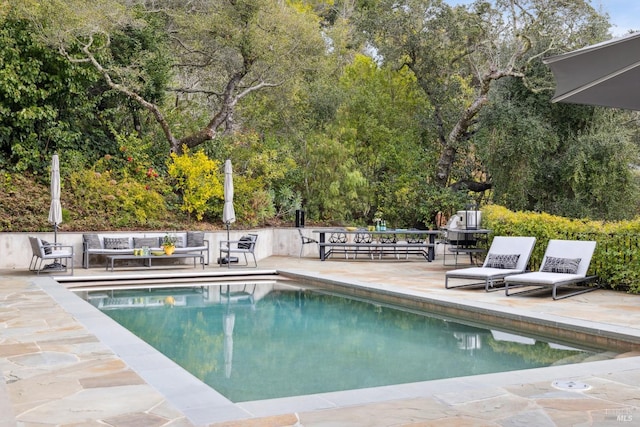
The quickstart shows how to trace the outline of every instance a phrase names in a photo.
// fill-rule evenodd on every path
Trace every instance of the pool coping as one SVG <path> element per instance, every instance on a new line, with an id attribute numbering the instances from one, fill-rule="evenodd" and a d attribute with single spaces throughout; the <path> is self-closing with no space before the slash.
<path id="1" fill-rule="evenodd" d="M 205 425 L 213 423 L 352 406 L 402 399 L 411 399 L 429 397 L 449 391 L 472 390 L 489 394 L 496 393 L 496 388 L 531 382 L 566 380 L 637 369 L 640 357 L 633 357 L 525 370 L 404 384 L 239 403 L 233 403 L 186 371 L 52 278 L 40 277 L 32 280 L 109 348 L 196 425 Z M 399 295 L 449 306 L 457 309 L 473 309 L 479 312 L 495 312 L 487 304 L 467 301 L 463 303 L 441 296 L 427 296 L 419 292 L 405 290 L 401 293 L 384 286 L 341 278 L 282 269 L 277 271 L 285 276 L 298 276 L 307 280 L 322 280 L 364 291 L 384 293 L 395 297 Z M 568 325 L 580 330 L 596 325 L 598 333 L 632 337 L 640 341 L 640 332 L 632 328 L 563 318 L 541 313 L 540 320 L 551 324 Z M 516 309 L 502 307 L 501 311 L 515 319 L 532 318 L 528 314 Z M 228 276 L 229 272 L 225 271 L 213 276 Z M 253 271 L 257 274 L 272 270 Z M 97 280 L 97 276 L 91 276 L 90 280 Z M 248 272 L 243 271 L 236 274 L 241 275 Z M 185 277 L 195 275 L 186 273 Z"/>

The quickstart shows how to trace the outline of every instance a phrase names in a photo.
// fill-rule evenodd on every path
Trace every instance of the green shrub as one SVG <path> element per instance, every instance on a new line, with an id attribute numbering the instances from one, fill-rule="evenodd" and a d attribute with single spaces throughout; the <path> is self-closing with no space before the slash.
<path id="1" fill-rule="evenodd" d="M 549 239 L 595 240 L 597 244 L 588 274 L 596 274 L 600 283 L 614 289 L 627 289 L 633 293 L 640 293 L 640 219 L 630 221 L 608 222 L 572 219 L 542 213 L 524 212 L 513 212 L 501 206 L 491 205 L 482 208 L 483 216 L 483 227 L 491 229 L 494 236 L 509 235 L 534 236 L 537 240 L 530 263 L 531 270 L 539 268 Z"/>
<path id="2" fill-rule="evenodd" d="M 91 215 L 99 211 L 104 218 L 109 218 L 112 226 L 119 227 L 133 227 L 147 224 L 151 221 L 159 220 L 166 217 L 166 209 L 163 197 L 146 184 L 138 182 L 130 178 L 115 179 L 110 171 L 98 172 L 91 170 L 84 170 L 71 173 L 69 177 L 70 189 L 74 194 L 77 203 L 78 215 L 83 216 Z"/>

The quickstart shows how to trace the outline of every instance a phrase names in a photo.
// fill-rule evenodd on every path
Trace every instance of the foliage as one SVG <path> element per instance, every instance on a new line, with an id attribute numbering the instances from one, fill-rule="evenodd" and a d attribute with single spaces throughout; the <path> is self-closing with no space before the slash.
<path id="1" fill-rule="evenodd" d="M 419 88 L 413 75 L 405 69 L 396 72 L 387 68 L 380 68 L 371 58 L 361 55 L 356 55 L 352 64 L 346 67 L 339 86 L 345 96 L 337 111 L 335 124 L 327 127 L 328 133 L 350 151 L 354 161 L 352 170 L 362 176 L 364 184 L 356 189 L 357 200 L 348 203 L 352 206 L 350 216 L 357 222 L 372 223 L 374 211 L 382 208 L 387 214 L 385 219 L 393 224 L 408 226 L 423 222 L 415 202 L 418 188 L 423 189 L 429 177 L 424 165 L 437 155 L 437 148 L 423 141 L 427 131 L 415 123 L 417 118 L 426 113 L 430 105 Z"/>
<path id="2" fill-rule="evenodd" d="M 168 172 L 175 182 L 175 186 L 182 196 L 182 204 L 181 209 L 190 215 L 195 214 L 197 221 L 203 220 L 202 219 L 210 199 L 214 197 L 219 198 L 223 198 L 223 188 L 220 180 L 218 171 L 220 167 L 219 163 L 214 160 L 209 159 L 202 151 L 191 153 L 187 147 L 184 147 L 182 156 L 175 153 L 171 154 L 171 161 L 168 167 Z"/>
<path id="3" fill-rule="evenodd" d="M 424 117 L 436 132 L 440 150 L 433 177 L 434 184 L 444 186 L 461 181 L 478 180 L 486 185 L 482 168 L 473 167 L 475 147 L 471 138 L 484 124 L 476 118 L 489 105 L 490 95 L 498 81 L 507 78 L 526 79 L 528 64 L 533 57 L 539 63 L 538 53 L 562 47 L 578 34 L 591 37 L 599 27 L 603 37 L 606 24 L 587 1 L 560 2 L 550 1 L 520 1 L 516 7 L 512 1 L 475 2 L 468 7 L 452 7 L 440 0 L 404 0 L 400 4 L 395 0 L 379 0 L 374 7 L 366 8 L 360 26 L 379 55 L 381 61 L 395 69 L 406 67 L 411 70 L 431 105 L 430 114 Z M 581 22 L 583 27 L 565 26 L 566 22 Z M 479 185 L 479 189 L 484 190 L 487 186 Z"/>
<path id="4" fill-rule="evenodd" d="M 224 147 L 219 145 L 208 147 L 210 157 L 227 158 L 232 160 L 234 175 L 234 205 L 238 221 L 251 226 L 255 226 L 273 220 L 277 210 L 284 215 L 291 215 L 293 210 L 299 207 L 300 194 L 292 191 L 287 192 L 286 188 L 294 181 L 292 174 L 298 173 L 297 165 L 288 147 L 277 138 L 272 136 L 264 138 L 254 132 L 236 133 L 224 140 L 229 142 Z M 222 213 L 222 203 L 210 206 L 210 211 L 216 218 L 220 218 Z M 276 207 L 276 201 L 282 203 Z"/>
<path id="5" fill-rule="evenodd" d="M 73 171 L 69 176 L 69 186 L 68 190 L 74 197 L 76 214 L 82 216 L 89 216 L 99 212 L 107 218 L 112 227 L 130 227 L 134 225 L 142 226 L 152 221 L 163 219 L 166 215 L 166 209 L 163 197 L 155 191 L 128 177 L 117 179 L 111 171 L 98 172 L 91 170 Z"/>
<path id="6" fill-rule="evenodd" d="M 513 80 L 502 83 L 494 93 L 496 108 L 487 108 L 480 117 L 486 126 L 474 136 L 478 156 L 486 166 L 493 185 L 493 201 L 514 210 L 536 210 L 569 217 L 618 220 L 634 218 L 640 211 L 640 202 L 638 198 L 638 178 L 631 165 L 640 164 L 637 147 L 633 142 L 633 131 L 636 127 L 629 113 L 600 108 L 550 104 L 547 99 L 526 88 L 519 82 Z"/>
<path id="7" fill-rule="evenodd" d="M 177 237 L 173 234 L 166 233 L 163 237 L 162 244 L 162 246 L 167 246 L 172 247 L 170 246 L 175 246 L 177 241 Z"/>
<path id="8" fill-rule="evenodd" d="M 10 13 L 8 17 L 0 22 L 0 168 L 23 172 L 28 171 L 37 174 L 44 170 L 52 152 L 83 146 L 83 167 L 88 158 L 100 151 L 104 143 L 104 135 L 97 116 L 104 109 L 99 106 L 103 98 L 91 90 L 96 79 L 96 75 L 77 65 L 66 62 L 59 54 L 42 43 L 34 36 L 33 26 L 27 21 Z"/>
<path id="9" fill-rule="evenodd" d="M 28 230 L 39 231 L 51 231 L 51 226 L 47 220 L 50 203 L 50 192 L 48 186 L 38 183 L 34 177 L 21 174 L 2 172 L 0 176 L 0 231 L 24 231 Z"/>
<path id="10" fill-rule="evenodd" d="M 541 265 L 546 247 L 550 239 L 595 240 L 597 244 L 588 274 L 596 274 L 601 282 L 614 289 L 626 289 L 634 293 L 640 293 L 640 264 L 639 260 L 640 218 L 632 221 L 608 222 L 571 219 L 543 213 L 523 212 L 515 212 L 496 205 L 482 207 L 483 217 L 483 226 L 492 230 L 493 235 L 535 236 L 537 240 L 530 262 L 530 268 L 535 269 Z"/>
<path id="11" fill-rule="evenodd" d="M 436 226 L 439 215 L 449 215 L 472 199 L 500 203 L 514 210 L 542 211 L 571 217 L 615 220 L 632 218 L 640 212 L 637 114 L 549 102 L 554 80 L 540 58 L 606 39 L 606 21 L 585 1 L 524 0 L 512 9 L 513 1 L 476 2 L 472 5 L 453 7 L 439 0 L 341 2 L 260 0 L 188 2 L 157 3 L 115 0 L 89 2 L 82 0 L 8 0 L 0 20 L 0 172 L 6 175 L 2 225 L 8 229 L 36 229 L 48 226 L 37 219 L 48 198 L 46 170 L 53 150 L 60 155 L 63 186 L 71 188 L 64 202 L 68 229 L 94 225 L 140 227 L 193 214 L 217 227 L 223 207 L 221 190 L 210 196 L 185 180 L 176 191 L 168 183 L 169 152 L 199 145 L 215 163 L 230 157 L 234 162 L 237 219 L 244 227 L 292 221 L 295 209 L 304 208 L 309 221 L 368 224 L 379 209 L 392 226 Z M 103 196 L 120 197 L 109 181 L 114 180 L 122 196 L 123 211 Z M 482 196 L 472 197 L 467 183 L 475 181 L 484 184 Z M 33 207 L 26 205 L 25 187 L 32 191 Z M 200 166 L 194 161 L 186 168 L 196 175 Z M 136 198 L 156 200 L 128 206 Z M 460 192 L 445 186 L 460 181 Z M 10 205 L 19 199 L 21 210 Z M 22 181 L 14 172 L 25 173 Z"/>

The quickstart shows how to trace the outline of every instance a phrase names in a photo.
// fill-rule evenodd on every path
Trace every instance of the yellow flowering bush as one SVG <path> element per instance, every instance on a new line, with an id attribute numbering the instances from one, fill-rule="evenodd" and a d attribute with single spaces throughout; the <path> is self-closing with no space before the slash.
<path id="1" fill-rule="evenodd" d="M 185 145 L 182 155 L 171 153 L 171 160 L 168 166 L 168 173 L 173 178 L 175 187 L 182 194 L 182 204 L 181 209 L 190 215 L 194 213 L 198 221 L 202 220 L 210 199 L 215 197 L 219 198 L 223 198 L 223 187 L 219 175 L 219 162 L 209 159 L 201 150 L 192 154 Z"/>

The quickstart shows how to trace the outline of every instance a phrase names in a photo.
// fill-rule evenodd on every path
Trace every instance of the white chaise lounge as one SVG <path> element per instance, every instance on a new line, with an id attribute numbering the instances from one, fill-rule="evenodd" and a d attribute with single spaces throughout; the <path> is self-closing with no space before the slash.
<path id="1" fill-rule="evenodd" d="M 597 276 L 586 276 L 596 245 L 596 241 L 554 240 L 550 240 L 548 245 L 539 271 L 504 277 L 505 287 L 505 292 L 507 296 L 527 293 L 551 287 L 553 299 L 560 299 L 596 290 L 600 286 L 580 286 L 572 292 L 558 297 L 557 292 L 558 287 L 577 285 L 584 285 L 595 280 Z M 529 289 L 510 294 L 509 291 L 517 287 L 526 287 Z"/>
<path id="2" fill-rule="evenodd" d="M 473 267 L 453 270 L 446 272 L 445 283 L 445 288 L 469 287 L 472 286 L 484 285 L 486 291 L 495 290 L 494 287 L 501 284 L 506 276 L 523 273 L 525 272 L 536 241 L 536 237 L 510 236 L 496 236 L 493 240 L 482 267 Z M 463 284 L 459 284 L 452 286 L 448 283 L 450 279 L 461 279 L 465 281 Z M 467 282 L 470 280 L 474 281 L 471 283 Z"/>

